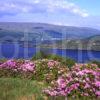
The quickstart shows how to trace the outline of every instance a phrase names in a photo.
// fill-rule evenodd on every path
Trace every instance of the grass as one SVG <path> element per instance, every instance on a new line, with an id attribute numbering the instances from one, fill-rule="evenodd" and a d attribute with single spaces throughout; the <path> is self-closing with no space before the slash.
<path id="1" fill-rule="evenodd" d="M 42 90 L 46 85 L 45 86 L 42 82 L 38 82 L 29 80 L 25 80 L 14 78 L 0 78 L 0 100 L 66 100 L 62 97 L 58 97 L 54 99 L 55 98 L 50 97 L 48 98 L 42 94 Z M 74 100 L 96 100 L 98 99 L 91 98 L 87 98 L 83 97 L 85 98 L 77 98 Z M 69 98 L 67 99 L 69 100 L 73 100 L 75 99 Z"/>
<path id="2" fill-rule="evenodd" d="M 17 79 L 7 78 L 0 78 L 0 100 L 44 100 L 43 97 L 41 90 L 42 90 L 42 85 L 41 85 L 38 83 L 34 81 L 26 80 Z"/>

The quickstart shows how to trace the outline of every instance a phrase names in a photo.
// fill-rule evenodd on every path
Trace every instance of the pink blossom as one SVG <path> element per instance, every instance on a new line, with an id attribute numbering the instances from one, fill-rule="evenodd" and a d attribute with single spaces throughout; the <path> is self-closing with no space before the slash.
<path id="1" fill-rule="evenodd" d="M 80 93 L 80 95 L 85 96 L 100 96 L 100 91 L 98 91 L 100 87 L 100 74 L 99 72 L 100 68 L 96 67 L 94 68 L 92 67 L 97 65 L 85 64 L 77 64 L 70 69 L 72 70 L 68 72 L 66 76 L 67 77 L 62 78 L 64 77 L 59 77 L 57 81 L 58 85 L 59 86 L 53 87 L 54 92 L 55 91 L 56 91 L 58 96 L 68 96 L 68 94 L 70 95 L 74 94 L 72 95 L 74 96 L 79 94 L 76 94 L 78 92 L 78 93 Z M 92 93 L 91 95 L 89 94 Z M 77 92 L 74 92 L 76 91 L 77 91 Z M 95 92 L 96 91 L 98 92 Z"/>
<path id="2" fill-rule="evenodd" d="M 57 81 L 57 82 L 59 86 L 59 87 L 64 88 L 66 87 L 66 83 L 64 79 L 63 78 L 59 78 Z"/>
<path id="3" fill-rule="evenodd" d="M 91 66 L 96 67 L 97 67 L 97 64 L 91 64 Z"/>
<path id="4" fill-rule="evenodd" d="M 30 61 L 26 61 L 21 67 L 22 70 L 25 71 L 34 71 L 35 69 L 35 64 L 34 63 Z"/>
<path id="5" fill-rule="evenodd" d="M 16 68 L 16 62 L 13 60 L 9 60 L 0 65 L 1 68 L 12 69 Z"/>
<path id="6" fill-rule="evenodd" d="M 58 65 L 59 63 L 59 62 L 52 60 L 50 60 L 47 64 L 49 68 L 53 68 L 53 67 Z"/>
<path id="7" fill-rule="evenodd" d="M 55 63 L 53 61 L 49 61 L 47 65 L 49 66 L 47 67 L 54 67 Z"/>
<path id="8" fill-rule="evenodd" d="M 85 89 L 90 87 L 90 86 L 87 82 L 84 88 L 85 88 Z"/>
<path id="9" fill-rule="evenodd" d="M 89 94 L 87 93 L 82 94 L 85 96 L 89 96 Z"/>
<path id="10" fill-rule="evenodd" d="M 97 87 L 100 87 L 100 81 L 96 81 L 95 84 Z"/>
<path id="11" fill-rule="evenodd" d="M 95 95 L 96 94 L 98 96 L 100 96 L 100 91 L 96 91 Z"/>

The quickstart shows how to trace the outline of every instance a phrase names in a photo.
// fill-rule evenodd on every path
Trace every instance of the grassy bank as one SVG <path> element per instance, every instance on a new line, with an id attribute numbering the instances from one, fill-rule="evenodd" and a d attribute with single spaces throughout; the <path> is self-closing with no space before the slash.
<path id="1" fill-rule="evenodd" d="M 20 79 L 8 78 L 0 78 L 0 100 L 52 100 L 55 98 L 49 97 L 51 98 L 48 98 L 42 94 L 42 88 L 44 88 L 44 85 L 41 83 L 35 81 L 25 80 Z M 85 98 L 87 97 L 83 97 L 81 98 L 75 98 L 75 100 L 95 100 L 97 99 L 87 98 L 89 97 Z M 66 99 L 62 97 L 58 97 L 54 99 L 57 100 L 64 100 Z M 72 98 L 68 98 L 68 100 L 73 100 Z"/>
<path id="2" fill-rule="evenodd" d="M 41 91 L 43 86 L 41 83 L 41 85 L 37 82 L 35 81 L 25 80 L 10 78 L 0 78 L 0 100 L 44 100 L 43 97 L 43 96 Z"/>

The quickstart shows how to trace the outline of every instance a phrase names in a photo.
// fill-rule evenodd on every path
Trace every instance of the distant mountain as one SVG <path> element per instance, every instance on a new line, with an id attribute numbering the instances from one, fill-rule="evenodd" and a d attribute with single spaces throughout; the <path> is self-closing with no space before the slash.
<path id="1" fill-rule="evenodd" d="M 14 38 L 16 38 L 16 40 L 21 41 L 27 40 L 25 39 L 28 38 L 29 41 L 34 41 L 34 39 L 41 40 L 53 40 L 68 39 L 85 39 L 95 36 L 100 35 L 100 30 L 95 29 L 86 27 L 81 27 L 65 26 L 60 26 L 48 24 L 40 23 L 12 23 L 9 22 L 5 23 L 0 23 L 0 39 L 2 42 L 2 39 L 8 36 Z M 24 37 L 25 35 L 26 37 Z"/>

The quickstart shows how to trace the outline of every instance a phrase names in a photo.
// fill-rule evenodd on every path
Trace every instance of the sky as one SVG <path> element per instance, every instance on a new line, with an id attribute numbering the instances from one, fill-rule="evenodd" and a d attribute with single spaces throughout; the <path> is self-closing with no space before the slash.
<path id="1" fill-rule="evenodd" d="M 100 0 L 0 0 L 0 22 L 30 22 L 47 23 L 59 25 L 73 26 L 90 27 L 100 29 Z"/>

